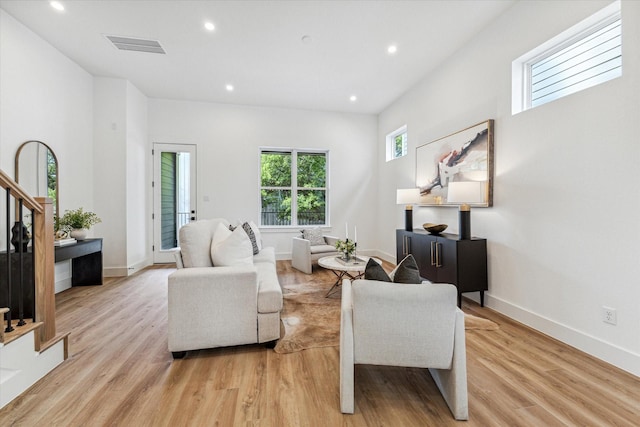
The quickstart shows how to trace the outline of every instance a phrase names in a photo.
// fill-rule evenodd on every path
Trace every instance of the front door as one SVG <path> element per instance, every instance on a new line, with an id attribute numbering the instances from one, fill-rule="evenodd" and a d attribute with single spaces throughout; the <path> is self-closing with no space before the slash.
<path id="1" fill-rule="evenodd" d="M 178 232 L 181 226 L 197 218 L 196 199 L 196 145 L 154 143 L 153 156 L 154 160 L 154 180 L 153 184 L 154 204 L 153 222 L 154 226 L 154 263 L 169 263 L 174 262 L 173 254 L 179 246 Z"/>

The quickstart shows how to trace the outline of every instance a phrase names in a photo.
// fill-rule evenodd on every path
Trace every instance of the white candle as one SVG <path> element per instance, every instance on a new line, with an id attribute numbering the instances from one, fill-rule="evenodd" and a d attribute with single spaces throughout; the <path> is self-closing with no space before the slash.
<path id="1" fill-rule="evenodd" d="M 354 242 L 358 243 L 357 242 L 357 226 L 355 226 L 354 229 Z"/>
<path id="2" fill-rule="evenodd" d="M 344 238 L 348 239 L 348 225 L 349 224 L 345 223 L 345 235 L 346 237 Z"/>

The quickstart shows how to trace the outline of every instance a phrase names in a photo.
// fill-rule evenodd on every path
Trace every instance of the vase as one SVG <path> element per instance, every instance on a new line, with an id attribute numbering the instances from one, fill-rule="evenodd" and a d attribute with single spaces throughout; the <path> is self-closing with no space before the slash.
<path id="1" fill-rule="evenodd" d="M 346 251 L 343 254 L 343 259 L 348 262 L 349 261 L 351 260 L 351 253 Z"/>
<path id="2" fill-rule="evenodd" d="M 11 242 L 16 252 L 20 252 L 20 232 L 22 235 L 22 252 L 27 252 L 27 247 L 30 240 L 27 227 L 21 222 L 15 222 L 15 223 L 11 230 L 12 234 Z"/>
<path id="3" fill-rule="evenodd" d="M 75 239 L 79 241 L 81 240 L 85 240 L 87 236 L 88 230 L 86 229 L 72 229 L 70 233 L 70 237 Z"/>

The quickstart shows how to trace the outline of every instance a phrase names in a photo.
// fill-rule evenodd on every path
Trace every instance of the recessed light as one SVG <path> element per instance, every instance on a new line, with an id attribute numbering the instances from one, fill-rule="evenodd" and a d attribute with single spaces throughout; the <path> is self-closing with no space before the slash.
<path id="1" fill-rule="evenodd" d="M 215 28 L 214 24 L 210 22 L 205 22 L 204 26 L 206 30 L 211 31 L 213 31 Z"/>
<path id="2" fill-rule="evenodd" d="M 50 3 L 51 7 L 59 11 L 64 11 L 65 8 L 64 7 L 59 1 L 51 1 Z"/>
<path id="3" fill-rule="evenodd" d="M 234 90 L 234 86 L 230 84 L 227 84 L 225 87 L 227 91 L 232 92 Z"/>
<path id="4" fill-rule="evenodd" d="M 397 46 L 395 45 L 390 45 L 387 49 L 387 53 L 390 54 L 395 54 L 397 51 Z"/>
<path id="5" fill-rule="evenodd" d="M 356 102 L 357 100 L 357 96 L 355 95 L 351 95 L 349 99 L 352 102 Z"/>

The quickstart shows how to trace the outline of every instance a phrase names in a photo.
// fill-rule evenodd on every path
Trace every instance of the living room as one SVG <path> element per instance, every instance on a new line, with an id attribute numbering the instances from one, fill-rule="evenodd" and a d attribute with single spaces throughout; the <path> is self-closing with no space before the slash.
<path id="1" fill-rule="evenodd" d="M 152 193 L 152 142 L 166 142 L 198 145 L 198 218 L 258 219 L 259 148 L 266 146 L 328 149 L 331 155 L 331 233 L 342 235 L 345 222 L 358 226 L 359 246 L 368 253 L 395 263 L 395 229 L 403 227 L 404 209 L 396 204 L 396 189 L 415 187 L 415 150 L 419 146 L 487 119 L 495 120 L 494 206 L 472 210 L 472 234 L 488 240 L 489 289 L 484 302 L 492 309 L 633 374 L 640 375 L 639 247 L 640 227 L 636 213 L 640 207 L 640 193 L 633 189 L 640 178 L 637 166 L 640 107 L 636 94 L 640 92 L 640 3 L 621 1 L 623 28 L 623 73 L 619 78 L 528 111 L 512 115 L 512 61 L 611 3 L 607 1 L 517 1 L 435 68 L 424 72 L 420 81 L 392 103 L 373 113 L 356 113 L 236 104 L 231 97 L 226 103 L 148 97 L 126 79 L 93 76 L 5 11 L 5 1 L 0 3 L 0 169 L 11 173 L 17 147 L 26 140 L 45 140 L 55 151 L 60 163 L 61 210 L 81 207 L 98 213 L 104 220 L 90 231 L 104 238 L 105 275 L 118 276 L 133 273 L 152 263 Z M 415 207 L 414 223 L 448 223 L 450 232 L 457 232 L 457 210 L 449 208 Z M 408 155 L 391 163 L 385 160 L 385 136 L 404 124 L 408 130 Z M 278 259 L 290 259 L 291 239 L 297 230 L 263 231 L 264 243 L 275 247 Z M 602 322 L 602 306 L 616 308 L 617 325 Z"/>

